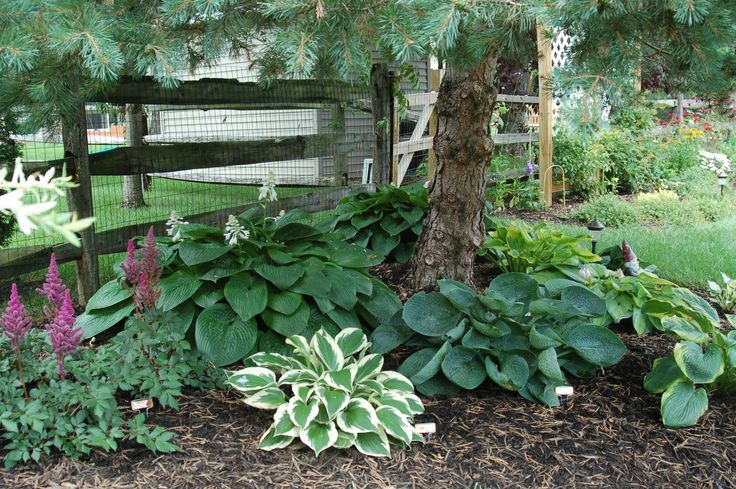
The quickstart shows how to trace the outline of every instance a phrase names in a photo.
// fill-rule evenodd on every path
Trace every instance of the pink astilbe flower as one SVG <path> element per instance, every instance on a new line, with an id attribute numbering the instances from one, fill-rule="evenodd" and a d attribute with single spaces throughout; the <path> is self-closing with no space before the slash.
<path id="1" fill-rule="evenodd" d="M 31 320 L 28 316 L 17 289 L 17 286 L 14 282 L 11 287 L 11 293 L 7 308 L 0 318 L 0 323 L 4 332 L 9 339 L 13 348 L 17 350 L 30 329 L 32 325 Z"/>
<path id="2" fill-rule="evenodd" d="M 42 288 L 37 288 L 36 291 L 39 295 L 45 296 L 49 304 L 42 308 L 48 322 L 52 322 L 58 313 L 62 306 L 64 301 L 65 292 L 68 291 L 67 287 L 62 283 L 58 269 L 56 260 L 55 253 L 52 253 L 47 274 Z"/>
<path id="3" fill-rule="evenodd" d="M 141 251 L 141 271 L 138 286 L 138 300 L 141 305 L 146 308 L 155 308 L 161 294 L 160 285 L 160 278 L 162 270 L 160 266 L 160 252 L 155 241 L 153 231 L 153 227 L 151 226 L 145 239 L 143 248 Z"/>
<path id="4" fill-rule="evenodd" d="M 66 376 L 66 372 L 64 364 L 65 357 L 74 353 L 77 349 L 83 335 L 83 328 L 73 326 L 75 321 L 74 311 L 68 289 L 65 295 L 63 304 L 53 322 L 48 326 L 52 347 L 56 356 L 58 373 L 62 378 Z"/>
<path id="5" fill-rule="evenodd" d="M 126 258 L 121 265 L 121 268 L 125 274 L 129 284 L 133 286 L 138 282 L 141 272 L 141 262 L 136 259 L 136 250 L 134 240 L 130 239 L 128 242 Z"/>

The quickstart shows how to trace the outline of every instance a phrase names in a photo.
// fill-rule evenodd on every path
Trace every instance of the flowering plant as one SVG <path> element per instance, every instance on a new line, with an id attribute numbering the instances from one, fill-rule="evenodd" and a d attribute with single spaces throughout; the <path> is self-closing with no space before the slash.
<path id="1" fill-rule="evenodd" d="M 699 150 L 700 167 L 715 174 L 719 177 L 727 177 L 730 172 L 731 172 L 732 168 L 730 159 L 724 154 L 720 153 L 714 153 L 702 150 Z"/>

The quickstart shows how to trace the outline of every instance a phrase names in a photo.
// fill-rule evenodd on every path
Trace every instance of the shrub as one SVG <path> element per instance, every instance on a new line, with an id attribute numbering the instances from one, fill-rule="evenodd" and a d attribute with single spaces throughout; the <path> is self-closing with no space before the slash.
<path id="1" fill-rule="evenodd" d="M 554 137 L 554 162 L 563 169 L 566 183 L 572 191 L 585 198 L 592 196 L 600 191 L 600 184 L 597 172 L 599 168 L 606 165 L 601 160 L 600 147 L 594 151 L 595 158 L 591 158 L 591 144 L 579 134 L 568 131 L 560 131 Z M 561 180 L 563 173 L 555 167 L 554 172 L 556 178 Z"/>
<path id="2" fill-rule="evenodd" d="M 619 129 L 624 129 L 629 130 L 635 133 L 641 133 L 652 128 L 655 122 L 656 110 L 649 106 L 636 102 L 615 106 L 611 112 L 610 121 L 611 125 Z"/>
<path id="3" fill-rule="evenodd" d="M 498 181 L 488 188 L 486 195 L 487 199 L 495 209 L 503 209 L 507 208 L 511 209 L 534 210 L 540 209 L 542 205 L 539 183 L 531 174 L 527 177 L 515 178 L 510 181 Z"/>
<path id="4" fill-rule="evenodd" d="M 260 439 L 260 449 L 269 450 L 286 447 L 298 438 L 317 455 L 329 447 L 346 448 L 354 446 L 364 454 L 372 456 L 390 456 L 390 443 L 409 446 L 412 441 L 422 441 L 421 435 L 415 433 L 411 424 L 413 416 L 425 412 L 410 380 L 395 372 L 382 372 L 383 358 L 377 354 L 367 354 L 370 344 L 362 331 L 349 327 L 332 337 L 323 330 L 318 331 L 310 341 L 301 336 L 292 336 L 286 341 L 294 350 L 290 357 L 272 353 L 257 353 L 248 360 L 256 365 L 232 372 L 227 383 L 245 395 L 244 403 L 257 408 L 275 410 L 273 423 Z M 287 388 L 290 396 L 288 400 L 283 388 Z"/>
<path id="5" fill-rule="evenodd" d="M 158 308 L 184 318 L 183 328 L 207 359 L 218 366 L 231 364 L 257 351 L 285 351 L 284 337 L 299 334 L 309 337 L 321 327 L 335 334 L 342 328 L 355 327 L 373 328 L 400 309 L 401 303 L 393 292 L 380 281 L 370 276 L 367 268 L 382 261 L 382 257 L 353 244 L 346 243 L 337 235 L 326 235 L 315 228 L 299 222 L 308 216 L 300 211 L 293 211 L 277 219 L 257 217 L 258 208 L 229 219 L 225 232 L 217 228 L 196 224 L 171 223 L 170 238 L 156 238 L 162 269 Z M 107 330 L 129 316 L 136 306 L 126 289 L 125 273 L 119 263 L 116 267 L 118 278 L 104 285 L 90 300 L 79 322 L 88 338 Z M 132 244 L 128 255 L 137 253 Z"/>
<path id="6" fill-rule="evenodd" d="M 347 240 L 359 246 L 369 248 L 389 259 L 404 263 L 411 257 L 414 245 L 422 231 L 422 223 L 428 207 L 428 192 L 424 187 L 415 185 L 404 189 L 386 185 L 379 185 L 376 192 L 368 192 L 360 191 L 352 193 L 340 201 L 331 218 L 321 224 L 320 228 L 337 232 Z"/>
<path id="7" fill-rule="evenodd" d="M 627 202 L 620 199 L 613 195 L 604 195 L 595 198 L 584 204 L 576 211 L 572 215 L 573 218 L 586 223 L 597 219 L 608 227 L 617 227 L 631 224 L 635 224 L 640 221 L 640 216 L 636 208 Z"/>
<path id="8" fill-rule="evenodd" d="M 661 176 L 655 159 L 648 156 L 647 152 L 636 136 L 629 131 L 623 130 L 611 130 L 600 133 L 599 142 L 610 157 L 610 164 L 606 173 L 607 178 L 614 179 L 617 183 L 619 191 L 626 193 L 633 193 L 650 190 L 656 188 Z"/>
<path id="9" fill-rule="evenodd" d="M 530 273 L 540 271 L 552 267 L 567 265 L 580 266 L 585 263 L 600 261 L 600 257 L 590 252 L 584 245 L 592 238 L 588 235 L 570 236 L 562 231 L 554 229 L 543 223 L 531 226 L 522 222 L 517 223 L 496 225 L 494 230 L 489 233 L 490 239 L 486 240 L 478 255 L 483 256 L 488 255 L 499 267 L 503 272 L 517 272 Z"/>
<path id="10" fill-rule="evenodd" d="M 676 139 L 663 146 L 658 149 L 664 152 L 664 157 L 662 161 L 663 178 L 675 178 L 682 174 L 686 171 L 699 165 L 699 159 L 697 146 L 686 140 Z"/>

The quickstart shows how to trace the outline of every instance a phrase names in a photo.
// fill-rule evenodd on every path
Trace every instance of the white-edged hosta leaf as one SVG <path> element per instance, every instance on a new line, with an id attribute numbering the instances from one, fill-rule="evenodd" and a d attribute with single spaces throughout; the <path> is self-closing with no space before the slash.
<path id="1" fill-rule="evenodd" d="M 290 369 L 294 367 L 293 360 L 283 355 L 276 353 L 259 352 L 249 357 L 249 358 L 256 366 L 278 369 Z"/>
<path id="2" fill-rule="evenodd" d="M 328 416 L 331 420 L 335 418 L 337 414 L 345 408 L 350 400 L 350 396 L 347 392 L 337 389 L 333 389 L 324 385 L 318 385 L 315 389 L 316 396 L 319 398 L 325 408 Z"/>
<path id="3" fill-rule="evenodd" d="M 299 428 L 294 424 L 289 415 L 288 411 L 289 405 L 287 402 L 278 407 L 274 416 L 274 422 L 271 427 L 274 436 L 284 436 L 295 437 L 299 435 Z"/>
<path id="4" fill-rule="evenodd" d="M 353 390 L 353 385 L 355 377 L 356 367 L 353 365 L 343 369 L 335 371 L 326 372 L 323 378 L 324 382 L 331 387 L 349 392 Z"/>
<path id="5" fill-rule="evenodd" d="M 410 380 L 406 376 L 394 371 L 385 371 L 377 376 L 376 380 L 382 384 L 385 389 L 402 391 L 400 392 L 414 393 L 414 386 Z"/>
<path id="6" fill-rule="evenodd" d="M 384 361 L 382 356 L 377 354 L 371 354 L 365 356 L 356 363 L 355 383 L 360 383 L 364 380 L 373 378 L 381 371 Z"/>
<path id="7" fill-rule="evenodd" d="M 381 396 L 377 397 L 372 400 L 377 407 L 384 406 L 389 406 L 398 410 L 403 414 L 410 417 L 412 414 L 409 404 L 404 398 L 405 394 L 394 391 L 387 391 Z"/>
<path id="8" fill-rule="evenodd" d="M 344 357 L 348 357 L 360 351 L 368 345 L 368 342 L 366 336 L 361 329 L 353 328 L 348 328 L 341 331 L 334 338 L 338 345 Z"/>
<path id="9" fill-rule="evenodd" d="M 425 409 L 419 397 L 414 394 L 405 394 L 404 398 L 408 405 L 411 411 L 412 415 L 420 414 L 424 413 Z"/>
<path id="10" fill-rule="evenodd" d="M 354 442 L 354 446 L 362 453 L 369 456 L 382 457 L 386 457 L 390 456 L 390 448 L 388 440 L 385 434 L 381 433 L 358 433 Z"/>
<path id="11" fill-rule="evenodd" d="M 306 404 L 308 402 L 310 397 L 314 393 L 313 383 L 298 383 L 292 385 L 292 391 L 294 394 L 301 402 Z"/>
<path id="12" fill-rule="evenodd" d="M 327 368 L 329 370 L 337 370 L 341 369 L 344 363 L 344 357 L 340 348 L 334 339 L 328 334 L 323 329 L 315 333 L 310 343 L 310 347 L 317 355 Z"/>
<path id="13" fill-rule="evenodd" d="M 236 389 L 247 394 L 269 387 L 276 386 L 276 376 L 271 370 L 261 367 L 248 367 L 237 371 L 228 377 L 226 384 L 233 386 Z"/>
<path id="14" fill-rule="evenodd" d="M 308 403 L 304 403 L 296 397 L 290 399 L 288 406 L 288 413 L 291 420 L 296 426 L 303 430 L 316 418 L 319 412 L 319 404 L 317 399 L 315 398 L 310 399 Z"/>
<path id="15" fill-rule="evenodd" d="M 376 414 L 386 433 L 402 441 L 407 445 L 411 444 L 413 429 L 406 416 L 397 409 L 390 406 L 382 406 L 376 409 Z"/>
<path id="16" fill-rule="evenodd" d="M 314 382 L 318 379 L 315 373 L 309 370 L 303 369 L 295 369 L 285 372 L 279 379 L 278 384 L 281 385 L 293 384 L 302 383 L 309 383 Z"/>
<path id="17" fill-rule="evenodd" d="M 339 431 L 338 433 L 338 437 L 337 441 L 333 445 L 335 448 L 344 449 L 350 448 L 353 445 L 356 438 L 356 434 Z"/>
<path id="18" fill-rule="evenodd" d="M 352 433 L 380 432 L 379 422 L 373 407 L 367 400 L 359 398 L 350 400 L 347 406 L 336 418 L 337 424 L 341 430 Z"/>
<path id="19" fill-rule="evenodd" d="M 369 395 L 374 393 L 379 396 L 383 394 L 386 390 L 382 384 L 376 380 L 371 379 L 369 380 L 363 380 L 359 385 L 359 389 L 365 389 Z"/>
<path id="20" fill-rule="evenodd" d="M 317 455 L 326 449 L 334 445 L 338 438 L 338 432 L 333 421 L 326 424 L 316 422 L 312 422 L 306 428 L 301 430 L 300 435 L 300 440 L 306 445 L 314 451 L 315 455 Z"/>
<path id="21" fill-rule="evenodd" d="M 312 357 L 309 342 L 302 336 L 294 335 L 289 337 L 285 340 L 287 344 L 293 346 L 295 354 L 302 357 L 305 361 L 310 362 Z"/>
<path id="22" fill-rule="evenodd" d="M 277 387 L 269 387 L 244 397 L 244 402 L 249 405 L 261 409 L 277 409 L 278 407 L 286 402 L 285 396 L 283 391 Z"/>
<path id="23" fill-rule="evenodd" d="M 283 448 L 287 446 L 294 440 L 295 436 L 275 435 L 273 426 L 264 433 L 260 439 L 259 444 L 259 448 L 266 451 L 270 451 Z"/>

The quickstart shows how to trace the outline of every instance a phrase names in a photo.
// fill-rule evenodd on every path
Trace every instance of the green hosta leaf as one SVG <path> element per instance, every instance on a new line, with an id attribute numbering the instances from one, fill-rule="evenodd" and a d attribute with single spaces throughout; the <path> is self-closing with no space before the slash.
<path id="1" fill-rule="evenodd" d="M 379 432 L 379 422 L 373 406 L 367 401 L 361 398 L 355 398 L 350 400 L 346 408 L 338 415 L 336 419 L 338 427 L 342 430 L 351 433 Z"/>
<path id="2" fill-rule="evenodd" d="M 267 308 L 261 314 L 261 318 L 271 329 L 284 336 L 289 336 L 301 334 L 307 326 L 310 316 L 310 308 L 306 302 L 302 301 L 296 311 L 290 315 L 285 315 Z"/>
<path id="3" fill-rule="evenodd" d="M 185 271 L 178 271 L 161 280 L 160 286 L 161 290 L 161 296 L 157 305 L 164 311 L 171 310 L 192 297 L 199 289 L 202 283 L 197 277 L 190 273 Z"/>
<path id="4" fill-rule="evenodd" d="M 192 266 L 212 261 L 224 255 L 230 251 L 229 247 L 223 244 L 214 242 L 206 242 L 206 243 L 191 241 L 182 241 L 179 247 L 179 255 L 183 262 L 188 266 Z"/>
<path id="5" fill-rule="evenodd" d="M 379 354 L 383 354 L 388 352 L 403 344 L 414 335 L 414 331 L 407 327 L 401 316 L 402 312 L 397 312 L 390 321 L 377 327 L 371 335 L 372 351 Z"/>
<path id="6" fill-rule="evenodd" d="M 401 238 L 399 235 L 389 236 L 381 231 L 377 231 L 372 234 L 370 241 L 370 248 L 382 256 L 387 256 L 401 243 Z"/>
<path id="7" fill-rule="evenodd" d="M 304 301 L 300 294 L 288 291 L 284 291 L 282 292 L 273 292 L 268 295 L 268 299 L 267 306 L 271 309 L 281 314 L 288 316 L 294 313 Z"/>
<path id="8" fill-rule="evenodd" d="M 240 317 L 243 321 L 247 321 L 264 311 L 268 301 L 268 288 L 265 281 L 252 275 L 248 272 L 243 272 L 229 278 L 224 288 L 224 293 L 225 297 L 232 308 Z"/>
<path id="9" fill-rule="evenodd" d="M 339 412 L 346 408 L 350 399 L 350 394 L 342 390 L 333 389 L 323 385 L 318 385 L 314 391 L 324 406 L 328 416 L 331 420 L 335 418 Z"/>
<path id="10" fill-rule="evenodd" d="M 311 226 L 297 222 L 291 222 L 284 225 L 277 222 L 278 230 L 273 234 L 273 239 L 278 242 L 285 242 L 302 240 L 308 238 L 318 236 L 322 234 L 319 230 Z"/>
<path id="11" fill-rule="evenodd" d="M 362 247 L 355 245 L 340 242 L 330 243 L 330 260 L 336 264 L 346 268 L 363 269 L 377 265 L 383 261 L 383 257 L 374 253 L 370 253 Z"/>
<path id="12" fill-rule="evenodd" d="M 573 286 L 563 289 L 561 296 L 562 300 L 572 305 L 584 315 L 592 317 L 602 317 L 607 313 L 606 302 L 587 288 L 580 286 Z"/>
<path id="13" fill-rule="evenodd" d="M 81 327 L 83 331 L 83 339 L 88 339 L 101 333 L 121 322 L 124 319 L 128 318 L 135 308 L 132 298 L 128 300 L 103 309 L 99 309 L 81 314 L 76 320 L 74 324 L 75 327 Z"/>
<path id="14" fill-rule="evenodd" d="M 452 280 L 438 280 L 439 289 L 441 294 L 446 298 L 459 310 L 466 311 L 478 303 L 477 295 L 474 290 L 465 284 Z"/>
<path id="15" fill-rule="evenodd" d="M 409 377 L 414 384 L 421 384 L 427 381 L 436 375 L 440 371 L 443 362 L 448 353 L 452 350 L 452 344 L 446 341 L 439 349 L 428 349 L 435 353 L 423 364 L 418 365 L 419 369 Z M 414 361 L 422 356 L 414 356 L 420 353 L 427 351 L 427 348 L 409 357 L 402 366 L 404 369 L 406 365 L 411 365 L 410 361 Z M 407 371 L 400 369 L 400 372 L 407 375 Z"/>
<path id="16" fill-rule="evenodd" d="M 331 286 L 329 281 L 324 273 L 320 270 L 309 268 L 305 268 L 303 276 L 289 289 L 293 292 L 317 298 L 326 298 L 330 295 Z"/>
<path id="17" fill-rule="evenodd" d="M 273 426 L 263 434 L 259 441 L 259 448 L 266 451 L 270 451 L 285 448 L 294 440 L 295 436 L 275 435 Z"/>
<path id="18" fill-rule="evenodd" d="M 616 334 L 604 327 L 588 324 L 583 324 L 578 326 L 569 333 L 566 340 L 567 345 L 575 350 L 581 358 L 595 365 L 602 366 L 610 366 L 615 364 L 622 358 L 626 351 L 626 347 L 621 341 Z"/>
<path id="19" fill-rule="evenodd" d="M 351 225 L 359 229 L 370 226 L 372 224 L 378 221 L 383 217 L 383 213 L 379 211 L 375 213 L 369 211 L 354 215 L 350 221 Z"/>
<path id="20" fill-rule="evenodd" d="M 661 412 L 664 425 L 673 428 L 677 428 L 693 426 L 706 411 L 708 407 L 708 397 L 706 391 L 702 388 L 696 388 L 690 381 L 678 381 L 670 386 L 664 393 L 661 400 Z"/>
<path id="21" fill-rule="evenodd" d="M 267 409 L 269 410 L 276 409 L 286 402 L 284 392 L 277 387 L 268 387 L 246 396 L 244 400 L 245 403 L 253 407 L 260 409 Z"/>
<path id="22" fill-rule="evenodd" d="M 285 339 L 280 335 L 270 330 L 259 332 L 258 347 L 258 351 L 270 353 L 279 353 L 285 355 L 290 355 L 292 351 L 285 343 Z"/>
<path id="23" fill-rule="evenodd" d="M 397 372 L 391 371 L 386 371 L 380 373 L 375 379 L 382 384 L 385 389 L 408 393 L 414 393 L 414 386 L 407 377 Z"/>
<path id="24" fill-rule="evenodd" d="M 457 326 L 460 316 L 458 312 L 452 304 L 441 294 L 437 292 L 419 292 L 410 298 L 404 306 L 402 317 L 408 327 L 424 336 L 442 336 Z"/>
<path id="25" fill-rule="evenodd" d="M 209 283 L 204 283 L 191 298 L 195 304 L 204 309 L 205 309 L 215 304 L 225 297 L 222 287 Z"/>
<path id="26" fill-rule="evenodd" d="M 221 257 L 210 263 L 204 264 L 198 267 L 200 280 L 215 282 L 238 273 L 246 267 L 241 263 L 232 255 L 228 254 Z"/>
<path id="27" fill-rule="evenodd" d="M 323 272 L 330 284 L 329 299 L 336 304 L 347 310 L 351 310 L 356 304 L 358 300 L 356 288 L 349 275 L 345 274 L 342 270 L 336 269 L 326 268 Z"/>
<path id="28" fill-rule="evenodd" d="M 266 250 L 270 259 L 275 263 L 279 265 L 287 265 L 298 261 L 298 259 L 289 254 L 284 252 L 279 249 L 273 248 L 269 248 Z"/>
<path id="29" fill-rule="evenodd" d="M 343 390 L 350 393 L 353 389 L 356 369 L 352 366 L 340 370 L 325 372 L 323 379 L 326 384 L 337 389 Z"/>
<path id="30" fill-rule="evenodd" d="M 722 351 L 716 344 L 709 344 L 705 346 L 705 351 L 699 344 L 689 341 L 677 343 L 673 350 L 673 354 L 678 366 L 681 370 L 693 383 L 700 384 L 705 384 L 714 382 L 723 372 L 725 367 L 724 356 Z"/>
<path id="31" fill-rule="evenodd" d="M 489 291 L 497 293 L 505 299 L 511 302 L 519 302 L 524 304 L 528 304 L 538 298 L 539 288 L 537 281 L 529 275 L 524 273 L 513 272 L 511 273 L 505 273 L 495 278 L 488 287 Z"/>
<path id="32" fill-rule="evenodd" d="M 485 368 L 488 375 L 494 382 L 505 389 L 515 391 L 519 390 L 525 386 L 528 380 L 530 372 L 529 366 L 525 359 L 518 355 L 505 355 L 501 361 L 500 369 L 491 357 L 485 357 Z"/>
<path id="33" fill-rule="evenodd" d="M 271 427 L 275 436 L 288 436 L 293 437 L 298 436 L 299 429 L 292 421 L 288 413 L 289 407 L 289 403 L 284 403 L 278 407 L 274 415 L 274 421 Z"/>
<path id="34" fill-rule="evenodd" d="M 269 369 L 261 367 L 248 367 L 237 371 L 228 377 L 226 384 L 230 385 L 236 389 L 247 394 L 253 393 L 268 387 L 272 387 L 276 385 L 276 378 L 274 373 Z"/>
<path id="35" fill-rule="evenodd" d="M 554 382 L 563 383 L 566 381 L 558 362 L 557 353 L 554 348 L 549 348 L 540 352 L 537 357 L 537 366 L 540 372 Z"/>
<path id="36" fill-rule="evenodd" d="M 665 357 L 656 359 L 655 358 L 652 369 L 644 378 L 644 386 L 647 391 L 652 394 L 658 394 L 663 392 L 668 389 L 671 385 L 678 381 L 686 379 L 676 362 L 674 356 L 671 354 Z"/>
<path id="37" fill-rule="evenodd" d="M 386 433 L 402 441 L 408 446 L 412 441 L 413 429 L 406 416 L 397 409 L 389 406 L 381 406 L 376 409 L 376 414 Z"/>
<path id="38" fill-rule="evenodd" d="M 107 283 L 100 288 L 89 300 L 86 307 L 87 312 L 94 310 L 107 308 L 131 298 L 132 294 L 132 291 L 125 288 L 120 281 L 115 280 Z"/>
<path id="39" fill-rule="evenodd" d="M 611 296 L 606 298 L 606 304 L 607 310 L 613 319 L 614 323 L 618 323 L 632 316 L 634 309 L 634 303 L 632 298 L 626 294 L 617 293 L 616 291 L 612 291 Z"/>
<path id="40" fill-rule="evenodd" d="M 317 455 L 326 449 L 334 445 L 338 438 L 338 432 L 333 422 L 331 422 L 324 424 L 317 422 L 312 422 L 304 429 L 300 431 L 300 439 L 303 443 L 314 451 L 315 455 Z"/>
<path id="41" fill-rule="evenodd" d="M 674 316 L 672 317 L 666 317 L 662 318 L 661 323 L 664 330 L 676 334 L 681 339 L 698 343 L 705 343 L 709 341 L 710 337 L 707 333 L 701 331 L 697 324 L 683 318 Z"/>
<path id="42" fill-rule="evenodd" d="M 202 311 L 197 319 L 195 337 L 197 349 L 216 366 L 224 366 L 236 362 L 253 349 L 256 343 L 258 334 L 256 322 L 252 319 L 246 322 L 242 321 L 228 305 L 219 303 Z"/>
<path id="43" fill-rule="evenodd" d="M 271 283 L 276 287 L 282 290 L 286 290 L 293 286 L 302 276 L 304 273 L 304 269 L 300 265 L 278 266 L 261 263 L 253 267 L 254 271 L 260 275 L 266 280 Z"/>
<path id="44" fill-rule="evenodd" d="M 368 297 L 362 297 L 359 304 L 368 312 L 376 325 L 389 321 L 402 307 L 402 303 L 393 291 L 380 281 L 372 279 L 372 294 Z"/>
<path id="45" fill-rule="evenodd" d="M 390 456 L 390 447 L 387 437 L 382 433 L 358 433 L 354 442 L 354 446 L 362 453 L 369 456 L 382 457 L 386 457 Z"/>
<path id="46" fill-rule="evenodd" d="M 171 331 L 175 331 L 183 336 L 187 333 L 192 324 L 195 313 L 195 308 L 191 301 L 186 301 L 175 309 L 164 314 L 163 320 L 166 323 L 161 328 L 167 328 Z"/>
<path id="47" fill-rule="evenodd" d="M 341 369 L 344 363 L 344 357 L 336 341 L 330 336 L 323 331 L 318 331 L 313 337 L 310 343 L 311 350 L 314 351 L 327 368 L 329 370 L 336 370 Z"/>
<path id="48" fill-rule="evenodd" d="M 369 344 L 366 337 L 362 330 L 355 328 L 348 328 L 350 329 L 345 329 L 338 333 L 335 339 L 344 357 L 348 357 L 364 349 Z"/>
<path id="49" fill-rule="evenodd" d="M 351 310 L 346 310 L 340 307 L 335 307 L 325 313 L 333 322 L 343 329 L 357 329 L 361 327 L 360 319 L 355 311 Z"/>
<path id="50" fill-rule="evenodd" d="M 479 386 L 486 379 L 486 373 L 483 364 L 477 354 L 473 351 L 461 346 L 458 346 L 449 351 L 442 362 L 442 371 L 448 379 L 455 384 L 465 389 L 472 390 Z"/>
<path id="51" fill-rule="evenodd" d="M 373 378 L 380 372 L 383 365 L 383 356 L 376 354 L 370 354 L 360 359 L 356 364 L 355 384 L 359 384 L 364 380 Z"/>
<path id="52" fill-rule="evenodd" d="M 319 403 L 317 399 L 313 398 L 307 403 L 302 402 L 299 398 L 294 397 L 289 400 L 287 411 L 292 422 L 301 429 L 305 429 L 317 416 L 319 412 Z"/>
<path id="53" fill-rule="evenodd" d="M 399 208 L 397 210 L 401 217 L 409 223 L 413 225 L 420 222 L 424 216 L 425 210 L 424 208 L 417 206 L 413 206 L 406 209 Z"/>
<path id="54" fill-rule="evenodd" d="M 442 373 L 439 373 L 423 384 L 416 384 L 416 390 L 426 397 L 448 396 L 452 396 L 461 391 L 461 387 L 448 380 Z"/>
<path id="55" fill-rule="evenodd" d="M 541 332 L 537 330 L 536 326 L 532 326 L 529 336 L 529 340 L 532 347 L 539 350 L 543 350 L 551 347 L 555 348 L 561 346 L 563 342 L 557 332 L 550 328 L 543 328 Z"/>
<path id="56" fill-rule="evenodd" d="M 340 449 L 346 449 L 352 447 L 355 441 L 356 437 L 355 433 L 347 433 L 342 431 L 338 431 L 338 438 L 333 447 Z"/>

